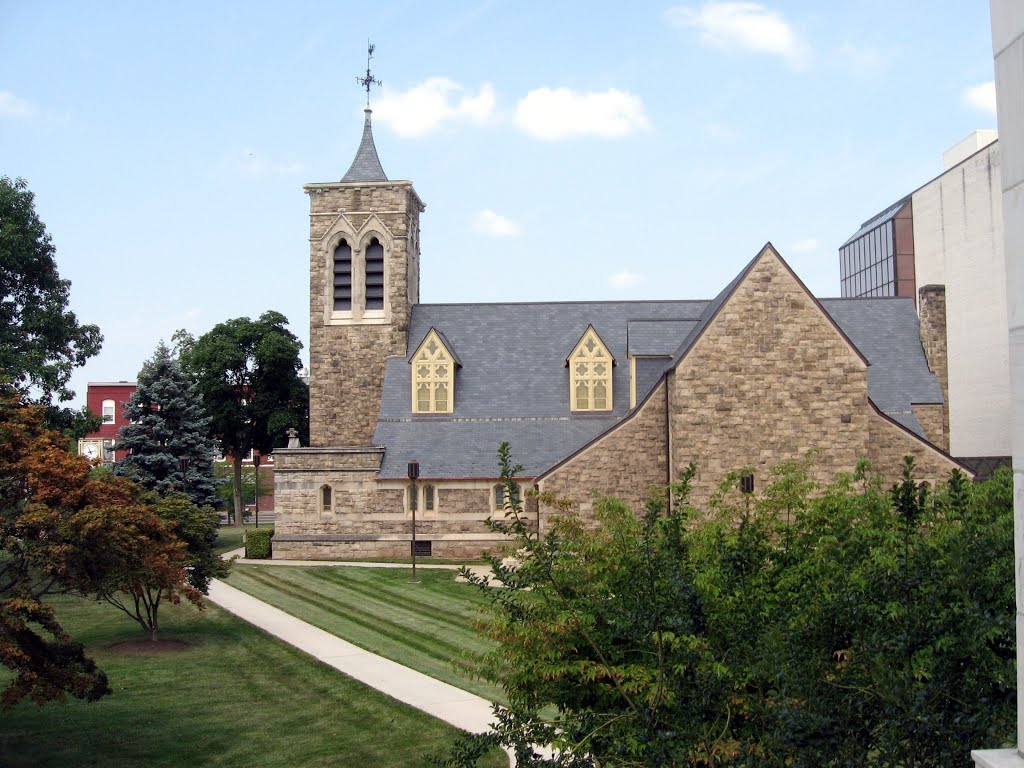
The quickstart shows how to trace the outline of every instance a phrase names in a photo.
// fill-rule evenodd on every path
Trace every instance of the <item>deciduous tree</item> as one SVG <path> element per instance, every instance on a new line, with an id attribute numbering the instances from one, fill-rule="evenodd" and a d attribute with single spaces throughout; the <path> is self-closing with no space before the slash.
<path id="1" fill-rule="evenodd" d="M 34 208 L 34 197 L 25 180 L 0 177 L 0 332 L 0 374 L 8 378 L 24 393 L 31 393 L 32 398 L 51 409 L 49 416 L 51 425 L 67 427 L 73 431 L 85 414 L 60 408 L 55 404 L 71 399 L 74 393 L 67 387 L 72 371 L 98 352 L 103 341 L 98 326 L 80 323 L 74 313 L 68 309 L 70 282 L 60 278 L 55 259 L 56 248 Z"/>
<path id="2" fill-rule="evenodd" d="M 479 660 L 479 673 L 503 686 L 511 706 L 497 709 L 497 726 L 490 735 L 465 739 L 445 762 L 449 765 L 471 765 L 494 742 L 513 748 L 520 766 L 852 766 L 935 768 L 961 762 L 973 746 L 1013 740 L 1015 709 L 1012 483 L 1008 472 L 976 486 L 957 473 L 934 491 L 914 481 L 912 461 L 906 464 L 903 481 L 887 489 L 865 464 L 826 487 L 815 486 L 807 462 L 789 462 L 775 469 L 772 482 L 758 499 L 739 491 L 741 472 L 729 476 L 707 508 L 697 511 L 688 504 L 688 475 L 675 488 L 671 511 L 654 501 L 638 516 L 616 499 L 596 499 L 594 521 L 583 521 L 566 505 L 540 538 L 523 517 L 513 494 L 506 519 L 492 521 L 493 529 L 511 535 L 522 556 L 518 567 L 492 559 L 492 567 L 507 589 L 486 589 L 490 606 L 479 627 L 497 646 Z M 503 477 L 511 483 L 507 446 L 502 449 Z M 553 746 L 555 757 L 543 757 L 536 744 Z"/>
<path id="3" fill-rule="evenodd" d="M 23 403 L 22 396 L 9 385 L 0 386 L 0 508 L 0 661 L 16 673 L 0 697 L 0 706 L 9 707 L 25 696 L 39 703 L 64 700 L 65 694 L 92 701 L 110 692 L 105 674 L 85 655 L 83 647 L 64 631 L 51 608 L 41 598 L 60 586 L 52 574 L 43 573 L 41 567 L 51 550 L 73 547 L 74 543 L 60 540 L 49 527 L 28 524 L 28 517 L 44 515 L 57 503 L 84 504 L 90 495 L 88 462 L 67 452 L 64 436 L 43 427 L 44 409 Z"/>
<path id="4" fill-rule="evenodd" d="M 287 318 L 270 310 L 254 321 L 246 317 L 225 321 L 195 340 L 181 331 L 173 337 L 180 349 L 180 358 L 184 367 L 196 380 L 207 410 L 212 418 L 210 433 L 219 440 L 222 452 L 233 459 L 233 488 L 235 524 L 242 525 L 242 505 L 241 486 L 242 462 L 252 448 L 264 454 L 286 444 L 288 428 L 297 428 L 302 435 L 308 435 L 308 389 L 299 376 L 301 343 L 287 328 Z"/>

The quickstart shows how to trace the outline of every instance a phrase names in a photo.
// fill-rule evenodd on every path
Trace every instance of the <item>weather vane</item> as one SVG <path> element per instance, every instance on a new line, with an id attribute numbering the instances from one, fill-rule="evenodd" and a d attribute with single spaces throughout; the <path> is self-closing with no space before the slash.
<path id="1" fill-rule="evenodd" d="M 370 62 L 373 57 L 375 46 L 368 41 L 367 66 L 365 76 L 356 78 L 356 81 L 366 90 L 367 96 L 367 106 L 369 106 L 370 98 L 370 90 L 372 85 L 382 86 L 382 81 L 376 79 L 371 75 Z"/>

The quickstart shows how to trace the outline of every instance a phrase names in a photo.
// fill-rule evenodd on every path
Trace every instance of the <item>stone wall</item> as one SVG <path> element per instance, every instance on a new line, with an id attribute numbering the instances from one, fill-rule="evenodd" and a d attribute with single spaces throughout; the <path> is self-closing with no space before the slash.
<path id="1" fill-rule="evenodd" d="M 386 357 L 393 355 L 404 356 L 411 306 L 418 301 L 418 257 L 419 213 L 423 206 L 409 182 L 382 182 L 378 183 L 307 185 L 310 203 L 310 442 L 314 447 L 370 444 L 379 410 Z M 372 233 L 376 233 L 385 245 L 386 299 L 384 317 L 333 319 L 333 249 L 339 236 L 344 236 L 353 247 L 353 265 L 361 258 L 361 250 Z"/>
<path id="2" fill-rule="evenodd" d="M 589 512 L 593 493 L 616 495 L 640 514 L 652 492 L 664 495 L 668 477 L 665 383 L 661 381 L 633 414 L 558 467 L 537 479 L 541 492 L 552 492 L 556 497 L 573 500 L 576 511 Z M 538 521 L 543 533 L 547 518 L 556 511 L 552 508 L 542 504 Z"/>
<path id="3" fill-rule="evenodd" d="M 816 474 L 819 481 L 829 482 L 837 471 L 851 471 L 868 450 L 869 417 L 866 364 L 783 262 L 770 248 L 758 259 L 669 378 L 672 472 L 676 474 L 693 460 L 699 468 L 692 497 L 697 504 L 705 502 L 727 473 L 744 468 L 753 469 L 756 490 L 768 484 L 770 469 L 785 460 L 802 458 L 810 451 L 816 451 Z"/>
<path id="4" fill-rule="evenodd" d="M 336 559 L 348 557 L 408 557 L 412 531 L 412 515 L 407 503 L 408 484 L 401 481 L 381 481 L 377 479 L 383 448 L 288 448 L 275 452 L 277 511 L 274 546 L 274 559 Z M 464 559 L 479 558 L 484 550 L 497 548 L 503 542 L 482 523 L 492 512 L 491 480 L 435 482 L 435 510 L 418 509 L 416 527 L 418 540 L 432 542 L 434 557 Z M 322 490 L 325 486 L 331 489 L 331 507 L 322 509 Z"/>
<path id="5" fill-rule="evenodd" d="M 940 384 L 943 398 L 940 431 L 934 423 L 934 417 L 926 416 L 932 427 L 931 431 L 925 426 L 925 433 L 931 441 L 945 450 L 949 451 L 949 397 L 946 300 L 945 285 L 925 285 L 919 291 L 919 324 L 921 341 L 930 370 L 935 374 Z"/>
<path id="6" fill-rule="evenodd" d="M 970 471 L 958 464 L 952 459 L 928 443 L 916 437 L 873 408 L 869 419 L 870 441 L 867 456 L 876 472 L 880 473 L 889 483 L 898 481 L 902 476 L 903 457 L 910 455 L 914 457 L 917 469 L 916 476 L 918 480 L 934 483 L 947 480 L 953 469 L 958 468 L 970 475 Z"/>
<path id="7" fill-rule="evenodd" d="M 946 430 L 948 425 L 948 412 L 944 404 L 912 404 L 912 411 L 921 425 L 927 439 L 946 453 L 949 449 L 948 434 Z"/>

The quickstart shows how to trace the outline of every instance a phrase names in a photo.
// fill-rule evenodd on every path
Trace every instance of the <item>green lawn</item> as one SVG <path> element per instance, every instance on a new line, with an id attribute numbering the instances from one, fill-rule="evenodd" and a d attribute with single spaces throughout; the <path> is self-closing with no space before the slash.
<path id="1" fill-rule="evenodd" d="M 218 538 L 215 548 L 217 552 L 222 553 L 228 552 L 242 547 L 242 537 L 243 529 L 238 527 L 230 526 L 221 526 L 218 530 Z M 247 529 L 255 526 L 245 526 Z"/>
<path id="2" fill-rule="evenodd" d="M 506 703 L 502 692 L 492 684 L 473 678 L 467 670 L 458 666 L 471 653 L 489 649 L 491 645 L 471 628 L 471 623 L 485 599 L 472 585 L 455 583 L 456 570 L 418 570 L 420 584 L 410 584 L 411 569 L 376 569 L 353 567 L 301 567 L 242 565 L 235 563 L 228 579 L 230 584 L 354 644 L 490 700 Z"/>
<path id="3" fill-rule="evenodd" d="M 162 638 L 188 641 L 188 649 L 174 653 L 122 655 L 111 651 L 112 644 L 141 636 L 138 628 L 108 605 L 69 598 L 56 598 L 53 602 L 66 629 L 85 646 L 108 675 L 113 694 L 91 705 L 74 699 L 41 707 L 25 700 L 11 711 L 0 713 L 0 763 L 7 768 L 168 766 L 261 766 L 426 766 L 425 752 L 444 750 L 458 732 L 441 722 L 374 691 L 212 606 L 201 612 L 187 604 L 162 608 Z M 495 753 L 491 766 L 506 766 L 504 755 Z M 0 686 L 10 678 L 0 667 Z"/>

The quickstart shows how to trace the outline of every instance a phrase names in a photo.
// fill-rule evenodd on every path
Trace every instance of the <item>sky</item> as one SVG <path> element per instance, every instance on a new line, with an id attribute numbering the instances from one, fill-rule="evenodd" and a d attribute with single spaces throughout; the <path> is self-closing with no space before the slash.
<path id="1" fill-rule="evenodd" d="M 421 299 L 424 303 L 713 298 L 769 240 L 818 297 L 839 296 L 838 247 L 867 219 L 942 172 L 942 152 L 977 130 L 996 126 L 988 0 L 768 0 L 764 2 L 433 2 L 145 3 L 0 0 L 0 176 L 24 177 L 56 247 L 59 273 L 71 282 L 71 306 L 82 322 L 98 324 L 105 338 L 102 352 L 74 374 L 75 404 L 84 403 L 87 381 L 133 380 L 145 359 L 178 328 L 199 334 L 230 318 L 279 311 L 308 346 L 308 202 L 302 184 L 340 180 L 353 158 L 362 132 L 367 42 L 375 44 L 372 72 L 384 85 L 371 91 L 375 145 L 388 178 L 412 181 L 427 210 L 421 215 Z"/>

